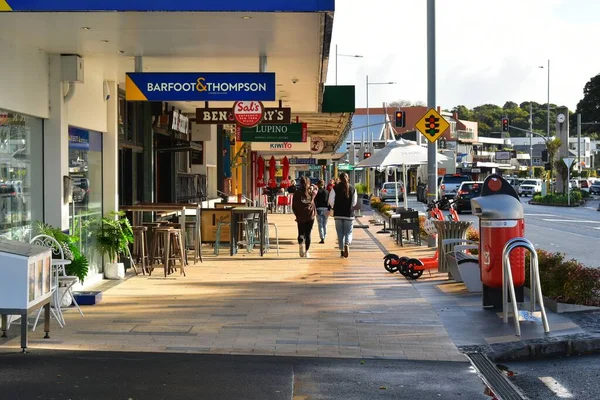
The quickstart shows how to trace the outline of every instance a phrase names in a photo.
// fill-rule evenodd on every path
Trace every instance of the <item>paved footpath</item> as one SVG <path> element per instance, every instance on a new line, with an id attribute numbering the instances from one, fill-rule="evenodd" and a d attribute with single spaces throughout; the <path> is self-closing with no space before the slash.
<path id="1" fill-rule="evenodd" d="M 374 233 L 380 228 L 355 229 L 355 239 L 349 259 L 340 259 L 335 244 L 335 231 L 332 218 L 329 223 L 330 234 L 325 245 L 319 245 L 316 229 L 313 233 L 314 242 L 310 259 L 299 258 L 295 241 L 296 231 L 293 215 L 270 215 L 269 220 L 277 224 L 280 232 L 281 252 L 279 257 L 274 250 L 263 257 L 243 251 L 231 258 L 225 250 L 215 257 L 208 246 L 204 248 L 204 263 L 189 266 L 186 278 L 177 274 L 164 278 L 159 270 L 152 277 L 140 276 L 133 277 L 105 291 L 101 303 L 92 307 L 84 307 L 85 318 L 72 309 L 66 312 L 66 328 L 60 329 L 53 321 L 51 339 L 42 340 L 43 332 L 39 328 L 30 335 L 30 348 L 143 352 L 229 354 L 352 358 L 382 358 L 412 360 L 466 361 L 450 338 L 437 313 L 412 284 L 398 274 L 390 275 L 382 267 L 383 252 L 373 237 L 384 242 L 390 237 Z M 19 347 L 18 325 L 9 330 L 9 338 L 0 341 L 0 350 L 11 351 Z"/>

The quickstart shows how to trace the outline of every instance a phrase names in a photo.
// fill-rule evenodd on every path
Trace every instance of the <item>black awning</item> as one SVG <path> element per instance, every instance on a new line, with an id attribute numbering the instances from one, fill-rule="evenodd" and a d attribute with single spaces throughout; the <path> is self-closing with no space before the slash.
<path id="1" fill-rule="evenodd" d="M 176 152 L 197 151 L 201 152 L 203 149 L 202 145 L 192 141 L 188 141 L 183 139 L 173 138 L 169 138 L 167 139 L 159 139 L 155 151 L 160 152 Z"/>

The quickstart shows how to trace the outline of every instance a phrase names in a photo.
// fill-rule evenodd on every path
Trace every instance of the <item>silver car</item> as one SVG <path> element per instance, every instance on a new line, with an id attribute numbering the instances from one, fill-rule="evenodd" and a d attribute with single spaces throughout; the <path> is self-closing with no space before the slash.
<path id="1" fill-rule="evenodd" d="M 400 182 L 390 182 L 384 183 L 381 190 L 380 197 L 382 201 L 391 200 L 396 200 L 396 190 L 398 190 L 398 200 L 403 202 L 404 196 L 405 191 L 403 182 L 399 181 Z"/>

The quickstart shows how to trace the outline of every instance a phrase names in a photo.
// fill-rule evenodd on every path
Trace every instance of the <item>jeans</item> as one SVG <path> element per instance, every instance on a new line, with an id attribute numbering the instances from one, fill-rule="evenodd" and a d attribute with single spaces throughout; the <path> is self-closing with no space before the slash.
<path id="1" fill-rule="evenodd" d="M 326 239 L 327 229 L 327 224 L 329 212 L 330 211 L 326 208 L 317 208 L 317 219 L 320 238 L 322 240 Z"/>
<path id="2" fill-rule="evenodd" d="M 353 225 L 354 221 L 350 219 L 335 219 L 335 225 L 338 238 L 339 249 L 342 250 L 344 249 L 344 245 L 350 245 L 352 241 Z"/>
<path id="3" fill-rule="evenodd" d="M 298 244 L 305 244 L 305 250 L 308 251 L 311 243 L 311 234 L 314 223 L 314 219 L 309 221 L 301 223 L 297 223 L 298 229 Z"/>

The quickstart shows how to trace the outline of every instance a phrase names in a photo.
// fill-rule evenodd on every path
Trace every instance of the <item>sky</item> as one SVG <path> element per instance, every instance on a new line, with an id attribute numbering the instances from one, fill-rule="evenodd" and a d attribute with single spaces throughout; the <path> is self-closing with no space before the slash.
<path id="1" fill-rule="evenodd" d="M 600 53 L 597 49 L 597 40 L 600 36 L 600 23 L 594 20 L 600 15 L 600 0 L 436 0 L 436 89 L 437 104 L 446 110 L 460 104 L 470 107 L 488 103 L 502 105 L 509 100 L 518 103 L 530 100 L 546 104 L 548 93 L 548 60 L 550 60 L 550 102 L 574 109 L 583 95 L 583 88 L 588 80 L 600 72 Z M 394 81 L 395 85 L 369 85 L 369 107 L 375 107 L 394 100 L 427 101 L 427 51 L 426 0 L 337 0 L 327 82 L 335 85 L 335 45 L 339 54 L 362 55 L 362 59 L 338 56 L 338 84 L 356 85 L 356 107 L 366 107 L 366 75 L 372 83 Z"/>

